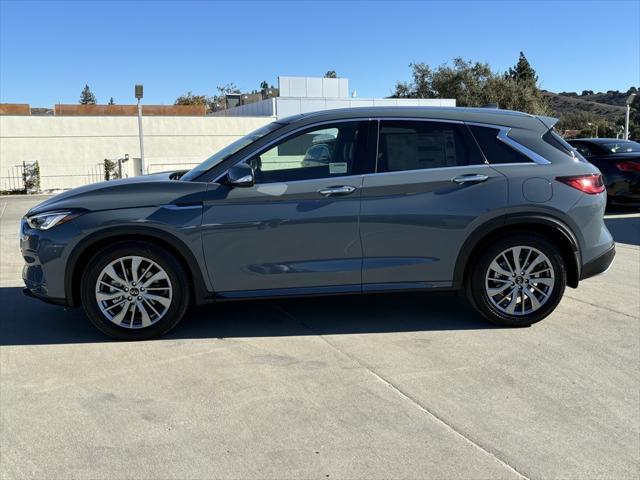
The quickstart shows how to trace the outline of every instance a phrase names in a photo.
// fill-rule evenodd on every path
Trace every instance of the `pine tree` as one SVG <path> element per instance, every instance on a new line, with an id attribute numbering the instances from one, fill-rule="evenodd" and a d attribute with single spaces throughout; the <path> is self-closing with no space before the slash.
<path id="1" fill-rule="evenodd" d="M 108 103 L 110 105 L 115 105 L 115 101 L 114 101 L 113 97 L 110 97 L 110 99 Z"/>
<path id="2" fill-rule="evenodd" d="M 84 105 L 91 104 L 96 104 L 97 102 L 95 95 L 92 93 L 88 85 L 85 85 L 84 89 L 82 90 L 80 98 L 79 103 Z"/>
<path id="3" fill-rule="evenodd" d="M 520 52 L 519 58 L 517 64 L 513 67 L 509 68 L 505 76 L 514 80 L 532 85 L 537 85 L 538 77 L 535 70 L 531 66 L 529 62 L 525 56 L 523 52 Z"/>
<path id="4" fill-rule="evenodd" d="M 262 90 L 267 89 L 269 88 L 269 84 L 264 80 L 263 80 L 260 85 L 260 87 Z"/>

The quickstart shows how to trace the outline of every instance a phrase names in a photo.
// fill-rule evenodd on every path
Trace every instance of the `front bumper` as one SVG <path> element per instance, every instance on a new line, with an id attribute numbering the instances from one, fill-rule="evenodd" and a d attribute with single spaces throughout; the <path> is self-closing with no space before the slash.
<path id="1" fill-rule="evenodd" d="M 23 280 L 26 288 L 22 291 L 28 296 L 42 300 L 49 303 L 64 305 L 68 304 L 65 293 L 64 283 L 66 240 L 74 230 L 64 224 L 47 231 L 31 229 L 23 218 L 20 229 L 20 249 L 25 262 L 22 272 Z"/>
<path id="2" fill-rule="evenodd" d="M 615 244 L 609 250 L 582 266 L 581 276 L 580 280 L 584 280 L 591 277 L 604 273 L 609 269 L 615 257 Z"/>
<path id="3" fill-rule="evenodd" d="M 38 290 L 32 290 L 27 287 L 23 288 L 23 294 L 31 298 L 35 298 L 49 304 L 60 305 L 66 306 L 67 304 L 66 299 L 62 299 L 49 297 L 41 294 L 36 291 Z"/>

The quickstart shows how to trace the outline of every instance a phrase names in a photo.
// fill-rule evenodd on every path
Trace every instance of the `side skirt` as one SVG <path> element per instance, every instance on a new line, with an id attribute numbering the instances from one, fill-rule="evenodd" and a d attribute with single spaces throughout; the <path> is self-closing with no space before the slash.
<path id="1" fill-rule="evenodd" d="M 245 290 L 222 292 L 217 292 L 214 296 L 216 301 L 225 301 L 259 299 L 284 298 L 298 298 L 322 296 L 386 293 L 401 292 L 430 291 L 449 291 L 454 290 L 452 282 L 399 282 L 397 283 L 384 283 L 359 285 L 352 285 L 317 287 L 290 288 L 280 289 Z"/>

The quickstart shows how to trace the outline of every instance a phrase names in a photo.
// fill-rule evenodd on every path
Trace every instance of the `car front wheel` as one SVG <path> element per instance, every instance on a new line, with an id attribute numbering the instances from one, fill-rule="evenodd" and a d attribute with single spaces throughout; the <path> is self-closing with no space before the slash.
<path id="1" fill-rule="evenodd" d="M 94 326 L 107 335 L 120 340 L 142 340 L 161 336 L 177 325 L 187 309 L 189 296 L 187 279 L 184 271 L 179 262 L 165 250 L 153 244 L 142 242 L 122 242 L 108 247 L 96 253 L 87 265 L 81 280 L 81 294 L 84 311 Z"/>
<path id="2" fill-rule="evenodd" d="M 472 304 L 485 318 L 494 323 L 511 326 L 528 326 L 543 319 L 554 310 L 562 298 L 566 285 L 566 270 L 562 256 L 556 245 L 545 238 L 534 234 L 518 234 L 497 240 L 482 251 L 473 266 L 467 287 L 467 293 Z"/>

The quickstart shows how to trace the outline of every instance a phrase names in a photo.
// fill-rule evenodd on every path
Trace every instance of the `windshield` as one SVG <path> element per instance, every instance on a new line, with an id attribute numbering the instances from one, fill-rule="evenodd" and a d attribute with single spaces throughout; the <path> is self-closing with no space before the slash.
<path id="1" fill-rule="evenodd" d="M 618 142 L 604 143 L 604 147 L 609 151 L 613 153 L 621 153 L 636 152 L 640 152 L 640 144 L 636 142 L 632 141 L 620 141 Z"/>
<path id="2" fill-rule="evenodd" d="M 252 143 L 283 126 L 281 123 L 273 122 L 254 131 L 242 137 L 215 153 L 181 177 L 181 180 L 188 181 L 193 180 L 205 172 Z"/>

